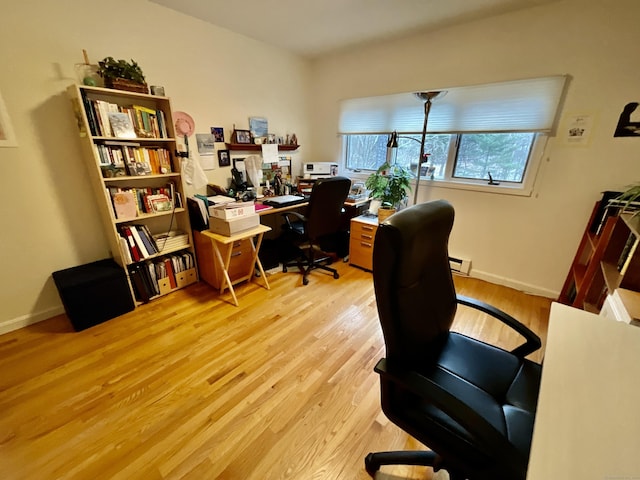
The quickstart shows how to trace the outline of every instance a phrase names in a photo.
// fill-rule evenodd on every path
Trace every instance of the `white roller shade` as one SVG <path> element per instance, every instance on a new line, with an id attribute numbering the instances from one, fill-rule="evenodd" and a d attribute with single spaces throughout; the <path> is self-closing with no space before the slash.
<path id="1" fill-rule="evenodd" d="M 557 111 L 564 89 L 567 77 L 563 75 L 480 85 L 440 89 L 447 91 L 446 95 L 437 98 L 432 103 L 428 124 L 428 132 L 435 133 L 508 131 L 551 132 L 554 127 Z M 424 119 L 424 102 L 416 98 L 413 92 L 407 93 L 342 100 L 339 127 L 339 134 L 374 133 L 387 133 L 395 130 L 401 133 L 418 133 L 422 131 Z"/>

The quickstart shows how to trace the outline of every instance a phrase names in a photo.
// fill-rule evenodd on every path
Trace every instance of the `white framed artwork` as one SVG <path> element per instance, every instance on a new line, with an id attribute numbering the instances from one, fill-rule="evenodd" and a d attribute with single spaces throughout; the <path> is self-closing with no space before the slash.
<path id="1" fill-rule="evenodd" d="M 15 135 L 6 107 L 0 93 L 0 147 L 18 147 Z"/>

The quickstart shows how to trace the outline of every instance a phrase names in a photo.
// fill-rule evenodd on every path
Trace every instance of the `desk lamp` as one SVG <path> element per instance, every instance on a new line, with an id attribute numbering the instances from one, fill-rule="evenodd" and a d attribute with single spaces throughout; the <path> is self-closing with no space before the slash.
<path id="1" fill-rule="evenodd" d="M 428 118 L 432 101 L 437 97 L 446 95 L 446 91 L 429 91 L 427 92 L 418 92 L 414 93 L 416 98 L 424 102 L 424 121 L 421 140 L 420 155 L 418 161 L 416 176 L 416 183 L 414 189 L 414 194 L 413 205 L 417 203 L 418 190 L 420 178 L 421 165 L 424 159 L 425 141 L 427 129 Z"/>

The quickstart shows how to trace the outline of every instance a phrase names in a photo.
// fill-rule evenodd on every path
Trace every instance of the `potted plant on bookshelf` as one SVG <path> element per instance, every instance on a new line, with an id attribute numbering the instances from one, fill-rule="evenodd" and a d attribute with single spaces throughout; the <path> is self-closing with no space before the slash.
<path id="1" fill-rule="evenodd" d="M 378 210 L 378 221 L 381 223 L 398 209 L 405 204 L 408 197 L 408 193 L 411 189 L 410 183 L 411 173 L 408 169 L 397 165 L 390 165 L 386 162 L 378 168 L 376 172 L 370 175 L 365 182 L 365 187 L 371 191 L 370 195 L 372 199 L 379 200 L 381 204 Z"/>
<path id="2" fill-rule="evenodd" d="M 141 93 L 148 93 L 148 87 L 146 83 L 144 75 L 141 68 L 133 59 L 129 62 L 122 60 L 116 60 L 112 57 L 107 57 L 98 63 L 98 74 L 104 79 L 105 87 Z"/>
<path id="3" fill-rule="evenodd" d="M 623 204 L 623 211 L 627 211 L 631 213 L 635 216 L 640 213 L 640 207 L 639 203 L 640 197 L 640 182 L 629 185 L 626 190 L 619 195 L 616 199 Z"/>

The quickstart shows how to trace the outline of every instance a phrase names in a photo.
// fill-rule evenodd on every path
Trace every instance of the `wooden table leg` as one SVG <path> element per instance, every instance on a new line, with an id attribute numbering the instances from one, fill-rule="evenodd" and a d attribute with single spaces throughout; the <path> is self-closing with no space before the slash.
<path id="1" fill-rule="evenodd" d="M 213 247 L 216 257 L 222 267 L 222 272 L 224 276 L 224 280 L 221 282 L 220 291 L 222 295 L 226 284 L 230 291 L 236 306 L 240 306 L 239 305 L 233 286 L 228 273 L 228 269 L 230 264 L 231 256 L 233 248 L 231 243 L 228 247 L 226 254 L 226 257 L 223 261 L 222 255 L 219 248 L 218 242 L 212 239 Z"/>
<path id="2" fill-rule="evenodd" d="M 253 255 L 250 272 L 251 275 L 249 281 L 251 281 L 252 273 L 257 263 L 258 268 L 267 290 L 271 290 L 266 276 L 262 266 L 258 255 L 262 240 L 263 236 L 263 233 L 260 233 L 257 237 L 257 241 L 255 245 L 252 237 L 250 240 L 250 243 L 253 251 Z"/>

